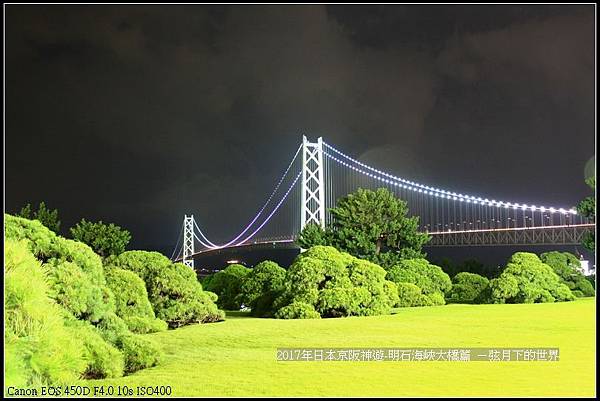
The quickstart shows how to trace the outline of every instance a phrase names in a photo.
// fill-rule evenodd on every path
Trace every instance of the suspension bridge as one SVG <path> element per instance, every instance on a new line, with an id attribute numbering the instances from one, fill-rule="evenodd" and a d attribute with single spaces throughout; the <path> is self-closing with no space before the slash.
<path id="1" fill-rule="evenodd" d="M 586 232 L 594 230 L 596 223 L 580 215 L 572 208 L 541 206 L 486 198 L 433 187 L 414 182 L 380 170 L 357 160 L 318 138 L 317 142 L 310 142 L 304 135 L 302 142 L 273 190 L 255 216 L 229 241 L 218 244 L 210 240 L 195 220 L 193 215 L 186 215 L 171 259 L 194 267 L 194 256 L 205 253 L 231 248 L 249 246 L 292 246 L 303 227 L 312 222 L 324 226 L 332 222 L 332 217 L 328 210 L 335 206 L 338 199 L 360 188 L 371 189 L 386 188 L 408 204 L 409 215 L 419 216 L 419 230 L 430 234 L 431 239 L 427 246 L 447 247 L 468 246 L 528 245 L 564 245 L 579 244 Z"/>

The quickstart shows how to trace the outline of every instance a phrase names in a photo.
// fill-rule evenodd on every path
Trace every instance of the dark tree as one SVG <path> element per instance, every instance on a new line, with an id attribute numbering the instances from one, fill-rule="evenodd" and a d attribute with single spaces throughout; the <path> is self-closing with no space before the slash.
<path id="1" fill-rule="evenodd" d="M 101 221 L 94 223 L 83 219 L 70 229 L 72 235 L 75 240 L 82 242 L 90 246 L 96 253 L 105 258 L 111 255 L 118 255 L 124 252 L 131 238 L 129 231 L 111 223 L 107 225 Z"/>
<path id="2" fill-rule="evenodd" d="M 594 196 L 589 196 L 580 202 L 577 206 L 577 211 L 583 216 L 593 220 L 595 219 L 596 202 Z M 583 246 L 587 249 L 591 251 L 595 251 L 595 234 L 592 232 L 587 233 L 583 239 Z M 586 184 L 595 191 L 595 177 L 590 177 L 586 180 Z"/>
<path id="3" fill-rule="evenodd" d="M 21 209 L 17 216 L 29 219 L 39 220 L 42 224 L 54 232 L 58 234 L 60 230 L 61 221 L 58 218 L 58 209 L 51 210 L 46 207 L 45 202 L 40 202 L 39 206 L 37 211 L 32 211 L 32 207 L 29 203 Z"/>
<path id="4" fill-rule="evenodd" d="M 406 202 L 395 197 L 393 193 L 384 188 L 380 188 L 375 191 L 361 189 L 338 200 L 336 208 L 329 209 L 333 218 L 331 224 L 324 229 L 314 225 L 307 225 L 300 235 L 299 243 L 304 249 L 317 245 L 331 245 L 356 257 L 370 260 L 383 266 L 392 266 L 401 259 L 423 257 L 422 246 L 431 239 L 427 234 L 418 232 L 419 216 L 408 217 L 408 208 Z"/>

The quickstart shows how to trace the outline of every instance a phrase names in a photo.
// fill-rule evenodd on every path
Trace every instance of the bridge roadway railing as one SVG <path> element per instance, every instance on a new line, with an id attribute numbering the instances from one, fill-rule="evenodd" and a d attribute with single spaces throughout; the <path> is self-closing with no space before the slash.
<path id="1" fill-rule="evenodd" d="M 584 234 L 595 231 L 595 224 L 582 224 L 576 225 L 513 228 L 480 230 L 434 232 L 429 233 L 432 239 L 427 243 L 426 247 L 449 247 L 472 246 L 499 246 L 522 245 L 566 245 L 581 244 Z"/>
<path id="2" fill-rule="evenodd" d="M 431 239 L 424 247 L 498 246 L 525 245 L 568 245 L 581 244 L 586 233 L 595 231 L 595 224 L 580 224 L 575 225 L 491 229 L 456 231 L 429 232 Z M 216 254 L 236 248 L 251 247 L 258 249 L 276 249 L 298 247 L 295 243 L 296 236 L 281 236 L 283 237 L 263 238 L 236 246 L 214 249 L 206 249 L 196 252 L 192 256 L 209 253 Z M 181 261 L 180 257 L 175 261 Z"/>

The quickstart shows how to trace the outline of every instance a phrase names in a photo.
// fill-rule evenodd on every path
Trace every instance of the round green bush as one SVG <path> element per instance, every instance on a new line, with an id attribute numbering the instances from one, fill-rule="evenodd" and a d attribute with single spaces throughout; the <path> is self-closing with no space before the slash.
<path id="1" fill-rule="evenodd" d="M 242 291 L 241 288 L 246 276 L 250 273 L 251 269 L 239 264 L 231 264 L 225 268 L 225 269 L 214 274 L 210 280 L 205 281 L 205 289 L 214 293 L 218 296 L 217 301 L 217 305 L 221 308 L 228 310 L 239 310 L 242 304 L 241 295 Z"/>
<path id="2" fill-rule="evenodd" d="M 105 340 L 114 345 L 116 345 L 119 337 L 130 332 L 129 331 L 127 324 L 119 317 L 113 312 L 112 312 L 105 315 L 102 320 L 98 323 L 96 327 L 100 330 L 100 333 Z"/>
<path id="3" fill-rule="evenodd" d="M 134 272 L 144 281 L 149 299 L 156 317 L 168 323 L 169 327 L 173 328 L 192 323 L 203 323 L 224 320 L 224 312 L 218 309 L 213 300 L 214 295 L 203 290 L 193 270 L 180 263 L 173 263 L 163 255 L 157 252 L 135 251 L 127 251 L 115 257 L 108 258 L 107 263 L 114 267 Z"/>
<path id="4" fill-rule="evenodd" d="M 52 289 L 51 296 L 63 307 L 79 319 L 88 320 L 92 322 L 97 322 L 102 316 L 110 311 L 114 310 L 114 295 L 110 290 L 103 286 L 95 285 L 79 266 L 74 263 L 63 260 L 55 259 L 51 259 L 47 264 L 49 271 L 49 277 Z"/>
<path id="5" fill-rule="evenodd" d="M 305 311 L 307 316 L 313 316 L 312 310 L 316 311 L 321 317 L 332 317 L 389 314 L 393 305 L 396 301 L 395 297 L 389 294 L 391 285 L 386 283 L 385 277 L 386 273 L 381 267 L 371 262 L 355 258 L 332 247 L 326 246 L 314 246 L 298 256 L 294 262 L 286 272 L 282 294 L 273 303 L 273 309 L 280 309 L 274 316 L 279 317 L 291 318 L 305 314 L 296 311 Z M 307 310 L 305 305 L 309 305 L 311 309 Z"/>
<path id="6" fill-rule="evenodd" d="M 87 322 L 72 318 L 67 320 L 67 325 L 71 327 L 76 336 L 83 341 L 83 345 L 84 355 L 87 362 L 87 367 L 82 376 L 87 379 L 96 379 L 120 377 L 124 374 L 124 358 L 122 353 L 115 347 L 104 339 L 98 329 Z"/>
<path id="7" fill-rule="evenodd" d="M 275 311 L 273 305 L 276 298 L 280 296 L 284 288 L 286 271 L 276 263 L 271 261 L 263 261 L 255 266 L 245 277 L 241 287 L 240 301 L 246 306 L 250 307 L 252 316 L 263 317 L 272 316 Z"/>
<path id="8" fill-rule="evenodd" d="M 106 268 L 106 274 L 107 286 L 115 293 L 116 314 L 124 320 L 128 327 L 132 332 L 141 334 L 167 330 L 167 323 L 159 319 L 156 319 L 152 306 L 149 301 L 144 281 L 134 273 L 127 270 L 116 268 Z"/>
<path id="9" fill-rule="evenodd" d="M 408 259 L 400 261 L 400 263 L 390 268 L 387 272 L 387 279 L 396 283 L 411 283 L 419 287 L 424 295 L 429 296 L 434 293 L 438 293 L 442 295 L 450 291 L 452 287 L 452 283 L 449 276 L 438 266 L 431 264 L 425 259 Z M 436 294 L 435 301 L 439 301 L 439 297 Z"/>
<path id="10" fill-rule="evenodd" d="M 452 287 L 447 297 L 447 301 L 454 303 L 474 303 L 477 298 L 478 300 L 482 293 L 489 285 L 489 280 L 485 277 L 473 273 L 465 272 L 459 272 L 452 280 Z"/>
<path id="11" fill-rule="evenodd" d="M 388 299 L 388 303 L 392 306 L 396 306 L 399 304 L 400 300 L 399 296 L 399 292 L 397 284 L 391 281 L 385 279 L 384 284 L 384 292 Z"/>
<path id="12" fill-rule="evenodd" d="M 540 254 L 540 258 L 542 262 L 550 266 L 560 278 L 562 282 L 567 285 L 570 290 L 577 290 L 584 294 L 584 296 L 594 296 L 595 292 L 594 288 L 581 272 L 581 265 L 579 259 L 574 255 L 568 252 L 563 252 L 553 251 Z"/>
<path id="13" fill-rule="evenodd" d="M 401 307 L 407 307 L 424 306 L 423 302 L 426 297 L 424 299 L 421 289 L 417 285 L 410 283 L 401 282 L 397 283 L 398 295 L 399 300 L 396 304 L 396 306 Z"/>
<path id="14" fill-rule="evenodd" d="M 572 301 L 576 299 L 575 295 L 574 295 L 568 287 L 564 284 L 559 284 L 554 291 L 551 291 L 552 297 L 556 299 L 554 300 L 560 302 L 567 301 Z M 551 302 L 553 301 L 548 301 Z"/>
<path id="15" fill-rule="evenodd" d="M 84 371 L 86 367 L 82 341 L 65 325 L 63 310 L 48 296 L 47 271 L 34 257 L 29 250 L 27 242 L 6 239 L 4 253 L 5 269 L 5 296 L 4 300 L 5 318 L 5 346 L 6 360 L 11 362 L 6 365 L 5 378 L 5 386 L 14 385 L 26 386 L 55 385 L 65 384 L 76 380 Z"/>
<path id="16" fill-rule="evenodd" d="M 129 316 L 124 318 L 122 318 L 131 332 L 139 334 L 144 334 L 165 331 L 168 329 L 168 324 L 164 321 L 153 317 L 133 316 Z"/>
<path id="17" fill-rule="evenodd" d="M 595 295 L 595 291 L 590 281 L 585 278 L 586 277 L 581 277 L 575 282 L 575 286 L 574 288 L 579 291 L 586 297 L 594 296 Z"/>
<path id="18" fill-rule="evenodd" d="M 305 303 L 299 302 L 295 302 L 280 309 L 276 312 L 275 317 L 282 319 L 317 319 L 321 317 L 319 313 L 315 310 L 313 306 Z"/>
<path id="19" fill-rule="evenodd" d="M 42 263 L 41 268 L 31 253 L 30 258 L 36 266 L 14 282 L 19 284 L 21 292 L 39 294 L 38 301 L 44 297 L 46 303 L 43 309 L 43 319 L 33 322 L 29 335 L 24 322 L 18 321 L 12 326 L 20 330 L 6 336 L 7 348 L 18 353 L 11 360 L 15 366 L 20 366 L 25 374 L 9 375 L 17 380 L 25 379 L 32 384 L 72 382 L 81 376 L 89 378 L 118 377 L 125 371 L 129 372 L 157 363 L 158 348 L 143 338 L 133 337 L 125 322 L 115 314 L 116 308 L 114 293 L 107 286 L 101 259 L 87 245 L 58 236 L 36 221 L 5 215 L 7 241 L 22 239 L 23 250 L 29 248 Z M 50 287 L 45 290 L 26 288 L 37 285 L 35 274 L 43 272 L 43 281 L 47 280 Z M 134 327 L 150 327 L 154 331 L 157 321 L 147 322 L 133 321 Z M 22 297 L 13 304 L 28 309 L 30 304 Z M 11 267 L 9 263 L 6 267 L 8 278 Z M 96 323 L 96 328 L 92 327 L 89 322 Z M 14 313 L 14 317 L 19 318 L 19 313 Z M 34 330 L 43 330 L 38 334 Z"/>
<path id="20" fill-rule="evenodd" d="M 385 279 L 386 275 L 386 271 L 378 265 L 369 261 L 354 258 L 348 268 L 351 284 L 354 288 L 353 295 L 355 299 L 351 301 L 353 303 L 359 300 L 356 310 L 349 315 L 376 315 L 389 314 L 394 303 L 395 299 L 391 299 L 385 289 L 386 283 L 389 281 Z M 364 293 L 364 295 L 359 294 Z"/>
<path id="21" fill-rule="evenodd" d="M 51 295 L 56 297 L 59 304 L 80 318 L 96 322 L 105 314 L 114 310 L 114 296 L 106 285 L 102 263 L 101 259 L 87 245 L 60 237 L 37 221 L 12 216 L 5 214 L 5 237 L 19 240 L 26 240 L 29 248 L 37 259 L 47 264 L 50 270 L 51 288 Z"/>
<path id="22" fill-rule="evenodd" d="M 433 306 L 437 306 L 444 305 L 445 303 L 445 299 L 443 294 L 439 292 L 434 292 L 436 293 L 429 294 L 428 297 L 431 302 L 432 307 Z"/>
<path id="23" fill-rule="evenodd" d="M 499 277 L 490 281 L 490 292 L 491 302 L 496 303 L 532 303 L 543 302 L 566 301 L 574 299 L 574 297 L 567 285 L 562 283 L 560 278 L 551 267 L 542 262 L 535 254 L 523 252 L 516 252 L 511 258 Z"/>
<path id="24" fill-rule="evenodd" d="M 118 337 L 117 346 L 120 349 L 124 356 L 125 368 L 126 373 L 132 373 L 136 371 L 157 365 L 162 357 L 162 353 L 159 347 L 151 340 L 135 334 L 125 334 Z"/>

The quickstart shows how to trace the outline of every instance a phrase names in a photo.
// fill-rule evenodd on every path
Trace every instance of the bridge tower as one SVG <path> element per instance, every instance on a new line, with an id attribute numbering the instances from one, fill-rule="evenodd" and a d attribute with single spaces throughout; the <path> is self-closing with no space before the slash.
<path id="1" fill-rule="evenodd" d="M 194 219 L 193 215 L 188 216 L 186 214 L 184 217 L 184 226 L 183 249 L 183 264 L 193 269 L 194 269 L 194 262 L 193 258 L 194 250 Z"/>
<path id="2" fill-rule="evenodd" d="M 309 223 L 315 223 L 323 227 L 325 223 L 325 193 L 324 178 L 323 155 L 323 144 L 322 137 L 319 137 L 316 143 L 308 141 L 306 136 L 303 136 L 302 151 L 301 201 L 301 230 Z"/>

